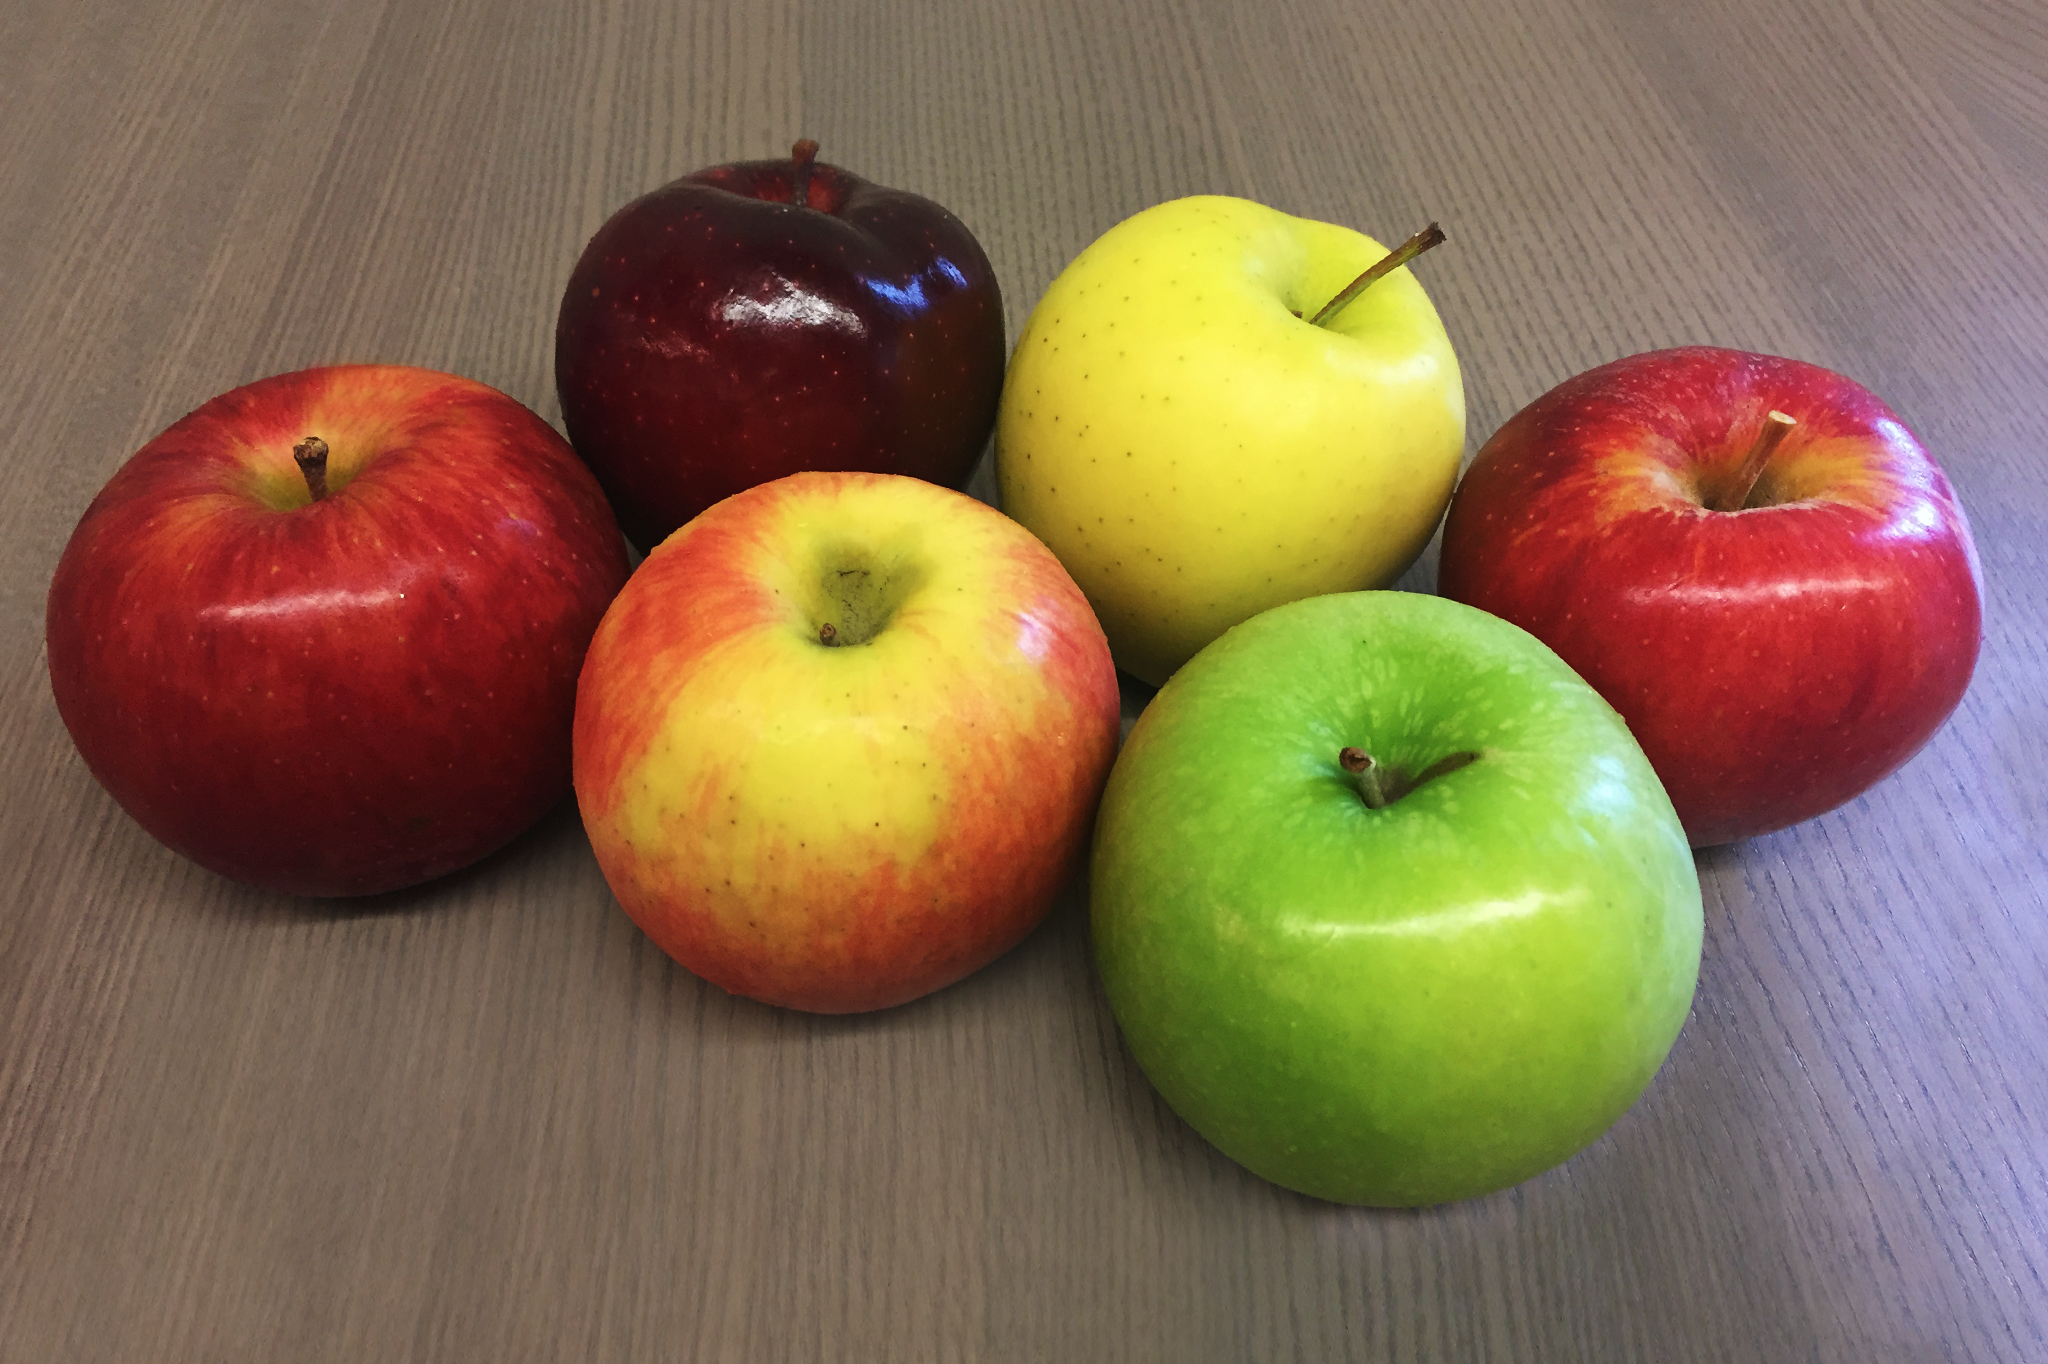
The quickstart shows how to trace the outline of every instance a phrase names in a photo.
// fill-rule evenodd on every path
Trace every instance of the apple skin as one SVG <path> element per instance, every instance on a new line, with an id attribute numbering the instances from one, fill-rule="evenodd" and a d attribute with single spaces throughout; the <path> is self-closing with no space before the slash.
<path id="1" fill-rule="evenodd" d="M 1053 549 L 1091 599 L 1121 667 L 1154 686 L 1225 629 L 1263 609 L 1308 595 L 1391 585 L 1423 550 L 1448 502 L 1464 446 L 1464 399 L 1459 367 L 1439 317 L 1407 267 L 1379 279 L 1324 328 L 1303 321 L 1387 252 L 1375 241 L 1343 227 L 1297 218 L 1243 199 L 1200 195 L 1157 205 L 1113 227 L 1066 267 L 1032 313 L 1011 360 L 998 421 L 995 453 L 1002 506 Z"/>
<path id="2" fill-rule="evenodd" d="M 1539 642 L 1504 622 L 1437 597 L 1374 591 L 1318 597 L 1278 607 L 1233 628 L 1174 675 L 1138 719 L 1104 793 L 1092 857 L 1092 928 L 1102 980 L 1128 1046 L 1170 1106 L 1226 1154 L 1263 1178 L 1324 1200 L 1390 1206 L 1442 1203 L 1504 1188 L 1560 1162 L 1598 1137 L 1636 1100 L 1666 1057 L 1688 1012 L 1700 963 L 1703 906 L 1691 856 L 1670 803 L 1619 716 Z M 1479 756 L 1377 809 L 1367 808 L 1338 759 L 1349 745 L 1413 774 L 1458 751 Z"/>
<path id="3" fill-rule="evenodd" d="M 1001 513 L 964 495 L 902 476 L 810 471 L 760 485 L 715 505 L 666 541 L 643 563 L 605 616 L 585 662 L 575 714 L 575 789 L 601 869 L 627 914 L 682 966 L 728 991 L 772 1004 L 834 1014 L 889 1007 L 948 985 L 1007 951 L 1040 921 L 1079 862 L 1119 737 L 1119 690 L 1106 642 L 1084 598 L 1050 553 Z M 840 644 L 821 643 L 822 625 L 834 624 Z"/>
<path id="4" fill-rule="evenodd" d="M 631 202 L 612 216 L 588 243 L 566 287 L 556 332 L 556 377 L 569 439 L 601 481 L 629 537 L 644 552 L 711 504 L 744 488 L 801 470 L 850 469 L 905 474 L 958 489 L 971 477 L 992 429 L 1004 365 L 1004 312 L 995 273 L 971 232 L 946 209 L 918 195 L 877 186 L 825 162 L 811 164 L 805 205 L 794 204 L 796 161 L 747 161 L 701 170 Z"/>
<path id="5" fill-rule="evenodd" d="M 1462 481 L 1446 521 L 1439 591 L 1516 623 L 1546 642 L 1620 711 L 1657 769 L 1695 846 L 1716 845 L 1780 829 L 1838 807 L 1898 768 L 1930 738 L 1962 699 L 1981 643 L 1981 569 L 1964 514 L 1945 476 L 1891 409 L 1855 381 L 1800 360 L 1693 346 L 1626 357 L 1570 379 L 1521 410 L 1486 443 Z M 1704 501 L 1739 466 L 1773 408 L 1798 422 L 1773 454 L 1745 510 L 1709 511 Z"/>
<path id="6" fill-rule="evenodd" d="M 47 600 L 46 647 L 56 705 L 90 771 L 152 837 L 217 873 L 256 886 L 310 897 L 365 894 L 422 883 L 472 862 L 517 836 L 568 793 L 574 685 L 590 633 L 626 575 L 624 542 L 596 483 L 560 436 L 514 399 L 469 379 L 409 367 L 353 365 L 272 376 L 212 399 L 142 447 L 95 497 L 61 556 Z M 313 502 L 291 450 L 308 433 L 329 443 L 329 496 Z"/>

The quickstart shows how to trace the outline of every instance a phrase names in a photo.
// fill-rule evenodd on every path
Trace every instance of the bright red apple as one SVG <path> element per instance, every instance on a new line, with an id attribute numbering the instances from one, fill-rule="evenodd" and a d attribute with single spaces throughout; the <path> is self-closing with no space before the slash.
<path id="1" fill-rule="evenodd" d="M 801 470 L 863 470 L 911 475 L 954 488 L 965 485 L 994 425 L 1005 359 L 1002 302 L 993 269 L 969 229 L 940 205 L 916 195 L 875 185 L 815 158 L 816 143 L 805 141 L 786 159 L 743 162 L 704 169 L 633 201 L 613 215 L 588 243 L 566 287 L 556 335 L 556 376 L 570 442 L 598 475 L 629 537 L 644 550 L 726 495 Z"/>
<path id="2" fill-rule="evenodd" d="M 1106 640 L 1083 595 L 1050 552 L 1014 521 L 970 497 L 903 476 L 809 471 L 756 487 L 717 504 L 655 549 L 605 615 L 585 662 L 575 710 L 575 791 L 597 860 L 624 909 L 671 957 L 721 988 L 766 1002 L 827 1013 L 900 1004 L 955 981 L 1006 951 L 1040 921 L 1079 862 L 1119 738 L 1119 691 Z"/>
<path id="3" fill-rule="evenodd" d="M 1661 777 L 1693 845 L 1715 845 L 1785 827 L 1846 802 L 1900 766 L 1928 740 L 1962 699 L 1980 647 L 1982 575 L 1964 514 L 1942 472 L 1892 410 L 1856 382 L 1806 362 L 1698 346 L 1636 355 L 1580 374 L 1535 400 L 1492 436 L 1465 475 L 1449 509 L 1441 555 L 1440 593 L 1508 619 L 1548 644 L 1620 711 Z"/>
<path id="4" fill-rule="evenodd" d="M 568 792 L 574 686 L 590 636 L 626 574 L 623 539 L 595 481 L 553 429 L 507 395 L 462 377 L 405 367 L 344 365 L 270 377 L 213 399 L 149 442 L 119 470 L 88 508 L 59 561 L 47 603 L 48 663 L 58 708 L 90 770 L 150 835 L 214 871 L 257 886 L 315 897 L 373 892 L 421 883 L 474 861 L 522 832 Z"/>

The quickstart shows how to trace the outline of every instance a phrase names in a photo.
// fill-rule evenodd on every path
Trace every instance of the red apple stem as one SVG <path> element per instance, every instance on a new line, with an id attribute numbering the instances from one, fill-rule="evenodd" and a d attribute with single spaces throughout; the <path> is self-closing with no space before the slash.
<path id="1" fill-rule="evenodd" d="M 1347 746 L 1339 753 L 1339 764 L 1352 778 L 1364 803 L 1368 808 L 1381 809 L 1389 802 L 1383 783 L 1383 769 L 1370 754 L 1356 747 Z"/>
<path id="2" fill-rule="evenodd" d="M 808 207 L 809 187 L 814 162 L 820 146 L 816 140 L 805 138 L 794 143 L 792 148 L 793 170 L 792 202 L 799 207 Z"/>
<path id="3" fill-rule="evenodd" d="M 1768 413 L 1762 428 L 1734 478 L 1722 488 L 1720 494 L 1708 502 L 1709 509 L 1716 511 L 1737 511 L 1746 509 L 1748 500 L 1769 460 L 1785 437 L 1797 423 L 1795 419 L 1777 409 Z"/>
<path id="4" fill-rule="evenodd" d="M 1445 235 L 1437 223 L 1432 222 L 1358 276 L 1310 319 L 1311 325 L 1324 326 L 1377 280 L 1446 240 Z"/>
<path id="5" fill-rule="evenodd" d="M 305 480 L 314 503 L 328 496 L 326 473 L 329 450 L 327 443 L 317 436 L 306 436 L 293 447 L 293 456 Z"/>

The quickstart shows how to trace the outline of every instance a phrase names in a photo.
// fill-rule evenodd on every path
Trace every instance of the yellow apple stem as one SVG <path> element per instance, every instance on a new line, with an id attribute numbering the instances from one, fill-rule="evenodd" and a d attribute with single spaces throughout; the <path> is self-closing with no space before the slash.
<path id="1" fill-rule="evenodd" d="M 836 647 L 838 642 L 838 632 L 833 624 L 827 622 L 820 625 L 818 633 L 819 644 Z"/>
<path id="2" fill-rule="evenodd" d="M 306 436 L 293 447 L 293 456 L 306 481 L 312 500 L 316 502 L 325 498 L 328 494 L 326 475 L 329 447 L 324 440 L 316 436 Z"/>
<path id="3" fill-rule="evenodd" d="M 1324 326 L 1374 282 L 1445 240 L 1445 235 L 1437 223 L 1432 222 L 1358 276 L 1310 319 L 1311 325 Z"/>
<path id="4" fill-rule="evenodd" d="M 809 185 L 814 162 L 820 146 L 816 140 L 805 138 L 794 143 L 792 149 L 793 170 L 792 203 L 799 207 L 808 207 Z"/>
<path id="5" fill-rule="evenodd" d="M 1707 503 L 1711 511 L 1738 511 L 1746 508 L 1749 497 L 1769 460 L 1785 437 L 1797 423 L 1795 419 L 1780 411 L 1772 410 L 1768 415 L 1755 441 L 1733 479 L 1725 485 L 1719 494 Z"/>
<path id="6" fill-rule="evenodd" d="M 1365 805 L 1373 809 L 1383 808 L 1389 800 L 1383 785 L 1383 770 L 1370 754 L 1359 748 L 1347 746 L 1340 751 L 1339 764 L 1351 776 Z"/>

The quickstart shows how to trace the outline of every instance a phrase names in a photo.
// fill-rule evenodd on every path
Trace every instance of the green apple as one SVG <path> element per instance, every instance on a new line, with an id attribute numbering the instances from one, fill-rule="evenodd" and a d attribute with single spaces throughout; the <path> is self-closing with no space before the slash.
<path id="1" fill-rule="evenodd" d="M 1091 915 L 1096 954 L 1109 999 L 1133 1054 L 1169 1104 L 1221 1150 L 1265 1179 L 1328 1200 L 1382 1205 L 1429 1205 L 1502 1189 L 1562 1161 L 1600 1136 L 1640 1096 L 1672 1046 L 1693 998 L 1702 941 L 1702 900 L 1686 838 L 1665 792 L 1617 713 L 1539 641 L 1504 621 L 1444 599 L 1392 591 L 1331 595 L 1278 607 L 1232 629 L 1173 676 L 1140 717 L 1109 779 L 1093 846 Z"/>
<path id="2" fill-rule="evenodd" d="M 1158 205 L 1119 224 L 1082 252 L 1052 284 L 1030 317 L 1011 360 L 999 409 L 995 454 L 1003 508 L 1052 548 L 1093 604 L 1120 667 L 1155 685 L 1227 628 L 1273 605 L 1316 594 L 1390 585 L 1418 557 L 1449 501 L 1464 441 L 1464 396 L 1458 364 L 1439 317 L 1410 271 L 1396 267 L 1328 318 L 1317 316 L 1348 284 L 1389 254 L 1368 236 L 1238 199 L 1203 195 Z"/>

